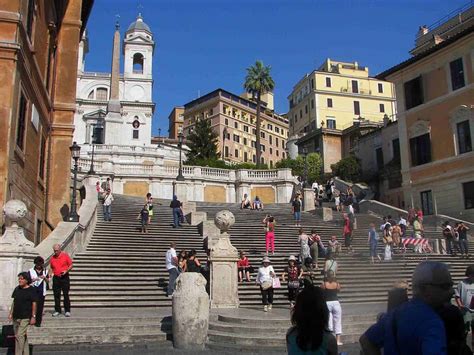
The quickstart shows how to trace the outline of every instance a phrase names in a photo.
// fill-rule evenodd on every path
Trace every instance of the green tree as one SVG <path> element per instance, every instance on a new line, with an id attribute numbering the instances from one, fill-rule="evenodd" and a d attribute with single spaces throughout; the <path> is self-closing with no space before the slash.
<path id="1" fill-rule="evenodd" d="M 261 110 L 261 96 L 266 93 L 273 91 L 275 84 L 270 74 L 271 68 L 270 66 L 264 66 L 263 61 L 257 60 L 255 64 L 246 69 L 247 73 L 244 84 L 244 89 L 253 96 L 257 103 L 256 116 L 256 158 L 257 166 L 261 164 L 261 139 L 260 135 L 261 117 L 260 118 Z"/>
<path id="2" fill-rule="evenodd" d="M 322 159 L 319 153 L 311 153 L 307 155 L 308 178 L 307 176 L 308 183 L 311 183 L 317 180 L 319 181 L 321 177 L 322 165 Z M 288 168 L 292 169 L 292 174 L 295 176 L 304 176 L 304 158 L 300 155 L 295 159 L 289 159 L 291 158 L 284 159 L 276 163 L 276 168 Z"/>
<path id="3" fill-rule="evenodd" d="M 187 137 L 187 144 L 190 150 L 187 155 L 187 164 L 194 164 L 195 162 L 209 160 L 218 160 L 218 150 L 217 146 L 218 140 L 218 134 L 212 130 L 211 121 L 204 119 L 198 119 L 195 124 L 194 129 Z"/>
<path id="4" fill-rule="evenodd" d="M 361 164 L 359 159 L 353 155 L 351 155 L 342 159 L 337 163 L 330 166 L 334 175 L 339 177 L 344 180 L 352 182 L 356 182 L 360 181 L 361 175 Z"/>

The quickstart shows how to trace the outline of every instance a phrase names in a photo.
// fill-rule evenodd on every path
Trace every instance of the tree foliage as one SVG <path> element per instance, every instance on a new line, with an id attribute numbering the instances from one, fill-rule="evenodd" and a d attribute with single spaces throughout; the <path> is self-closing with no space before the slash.
<path id="1" fill-rule="evenodd" d="M 244 89 L 254 97 L 257 103 L 256 116 L 256 155 L 257 167 L 261 162 L 261 149 L 260 151 L 261 143 L 260 131 L 261 121 L 261 96 L 266 93 L 273 91 L 275 84 L 270 74 L 271 68 L 270 66 L 265 66 L 261 60 L 257 60 L 255 64 L 246 69 L 247 73 L 244 84 Z"/>
<path id="2" fill-rule="evenodd" d="M 315 181 L 321 181 L 321 175 L 323 162 L 321 157 L 319 153 L 311 153 L 307 155 L 308 176 L 307 180 L 310 184 Z M 292 175 L 304 177 L 304 158 L 300 155 L 295 159 L 288 158 L 280 161 L 276 163 L 276 168 L 288 168 L 292 169 Z"/>
<path id="3" fill-rule="evenodd" d="M 359 182 L 361 178 L 361 164 L 359 159 L 353 155 L 347 157 L 342 159 L 338 163 L 330 165 L 334 175 L 344 180 L 351 182 Z"/>
<path id="4" fill-rule="evenodd" d="M 209 160 L 218 160 L 218 150 L 217 146 L 218 142 L 218 134 L 211 129 L 211 120 L 201 119 L 196 121 L 194 129 L 187 137 L 187 145 L 190 150 L 187 155 L 187 164 L 194 164 L 198 161 Z"/>

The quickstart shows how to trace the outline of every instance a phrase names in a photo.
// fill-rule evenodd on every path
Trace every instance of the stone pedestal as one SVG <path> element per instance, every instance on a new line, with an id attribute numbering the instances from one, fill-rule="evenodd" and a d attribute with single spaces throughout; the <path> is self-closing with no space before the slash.
<path id="1" fill-rule="evenodd" d="M 20 272 L 27 271 L 33 266 L 33 260 L 38 254 L 34 248 L 34 244 L 25 238 L 22 228 L 18 226 L 17 222 L 25 216 L 27 212 L 26 206 L 22 201 L 16 200 L 11 200 L 6 203 L 3 209 L 6 219 L 11 225 L 6 228 L 5 232 L 0 239 L 0 285 L 0 309 L 6 311 L 11 305 L 11 295 L 14 288 L 18 285 L 17 276 Z"/>
<path id="2" fill-rule="evenodd" d="M 209 246 L 210 252 L 211 272 L 210 276 L 211 290 L 211 308 L 239 308 L 238 287 L 238 276 L 237 269 L 238 253 L 236 248 L 232 246 L 229 236 L 227 232 L 235 222 L 235 217 L 230 211 L 224 210 L 216 214 L 215 220 L 215 224 L 220 231 L 220 235 L 213 240 Z"/>
<path id="3" fill-rule="evenodd" d="M 188 193 L 187 195 L 188 184 L 184 181 L 174 181 L 173 184 L 173 194 L 177 196 L 179 201 L 183 202 L 183 208 L 185 203 L 186 202 L 188 201 Z"/>
<path id="4" fill-rule="evenodd" d="M 323 207 L 319 209 L 318 210 L 318 215 L 322 217 L 323 221 L 332 221 L 333 219 L 333 211 L 331 208 Z"/>
<path id="5" fill-rule="evenodd" d="M 303 210 L 306 212 L 311 211 L 315 209 L 315 197 L 314 190 L 310 188 L 304 188 L 303 191 Z"/>
<path id="6" fill-rule="evenodd" d="M 209 297 L 205 289 L 206 279 L 199 273 L 190 272 L 188 273 L 183 273 L 176 279 L 176 288 L 173 294 L 172 305 L 172 326 L 174 347 L 180 349 L 199 350 L 204 349 L 207 339 L 209 316 Z"/>

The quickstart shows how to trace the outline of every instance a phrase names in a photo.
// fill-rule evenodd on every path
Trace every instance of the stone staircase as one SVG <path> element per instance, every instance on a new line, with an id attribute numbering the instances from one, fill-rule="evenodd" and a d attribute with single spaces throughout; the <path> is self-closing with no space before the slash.
<path id="1" fill-rule="evenodd" d="M 113 342 L 130 343 L 159 342 L 169 338 L 170 324 L 165 316 L 170 314 L 171 300 L 166 297 L 168 274 L 165 268 L 165 253 L 171 241 L 177 241 L 177 250 L 196 248 L 200 261 L 206 261 L 197 227 L 186 225 L 182 228 L 171 229 L 172 219 L 169 201 L 161 201 L 163 205 L 155 205 L 153 220 L 148 234 L 140 234 L 139 222 L 136 218 L 143 204 L 142 199 L 117 195 L 113 207 L 111 222 L 102 222 L 102 210 L 98 210 L 98 220 L 96 228 L 86 251 L 74 256 L 74 267 L 71 273 L 71 298 L 73 318 L 53 319 L 46 314 L 43 328 L 33 329 L 30 336 L 33 344 L 52 344 L 109 343 Z M 435 255 L 417 256 L 410 252 L 403 255 L 395 255 L 393 261 L 371 265 L 368 260 L 367 227 L 370 223 L 381 224 L 378 217 L 367 214 L 356 216 L 359 229 L 354 232 L 354 255 L 341 255 L 338 260 L 339 266 L 338 279 L 342 286 L 340 297 L 343 308 L 343 319 L 344 343 L 354 342 L 374 319 L 376 313 L 384 308 L 387 292 L 395 280 L 409 279 L 414 267 L 423 259 L 428 258 L 450 263 L 455 281 L 462 279 L 467 262 L 461 259 Z M 237 349 L 254 348 L 257 343 L 269 351 L 281 351 L 284 344 L 284 335 L 289 326 L 289 313 L 285 284 L 275 292 L 274 313 L 267 315 L 262 312 L 259 288 L 253 283 L 239 283 L 239 295 L 241 307 L 235 315 L 212 313 L 209 332 L 209 346 L 216 349 Z M 232 244 L 237 248 L 247 251 L 251 263 L 256 270 L 266 249 L 262 220 L 266 214 L 274 215 L 277 222 L 275 243 L 276 253 L 271 258 L 277 274 L 281 275 L 290 254 L 298 255 L 299 251 L 297 240 L 298 228 L 294 226 L 290 205 L 268 204 L 264 211 L 240 210 L 236 204 L 197 203 L 197 211 L 206 211 L 209 219 L 213 219 L 215 214 L 224 208 L 234 212 L 237 221 L 230 231 Z M 303 213 L 302 224 L 307 233 L 314 227 L 326 243 L 331 235 L 337 235 L 341 242 L 342 220 L 340 215 L 335 215 L 335 222 L 324 222 L 314 213 Z M 262 329 L 263 323 L 270 324 L 276 335 L 271 337 Z M 46 301 L 46 309 L 52 311 L 54 298 L 49 294 Z M 425 234 L 437 237 L 441 232 L 429 228 Z M 266 323 L 263 317 L 272 318 L 271 322 Z M 256 272 L 252 276 L 254 281 Z"/>

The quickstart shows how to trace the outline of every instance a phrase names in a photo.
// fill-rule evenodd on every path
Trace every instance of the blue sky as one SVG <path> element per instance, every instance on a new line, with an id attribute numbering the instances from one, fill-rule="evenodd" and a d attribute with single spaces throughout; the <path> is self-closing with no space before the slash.
<path id="1" fill-rule="evenodd" d="M 160 127 L 162 135 L 168 135 L 168 116 L 173 107 L 184 104 L 219 87 L 238 94 L 243 92 L 242 84 L 246 73 L 245 69 L 259 59 L 272 67 L 271 73 L 275 81 L 275 108 L 278 113 L 288 112 L 287 98 L 293 87 L 304 74 L 318 67 L 327 57 L 343 61 L 357 61 L 362 65 L 369 67 L 370 75 L 374 75 L 408 58 L 419 25 L 430 25 L 457 8 L 473 2 L 468 0 L 142 0 L 96 0 L 88 23 L 90 50 L 86 58 L 86 71 L 110 71 L 112 40 L 116 13 L 120 15 L 122 36 L 140 9 L 145 22 L 150 26 L 156 43 L 153 64 L 154 89 L 153 95 L 156 106 L 153 122 L 153 132 L 156 136 Z M 121 64 L 123 73 L 123 57 Z"/>

